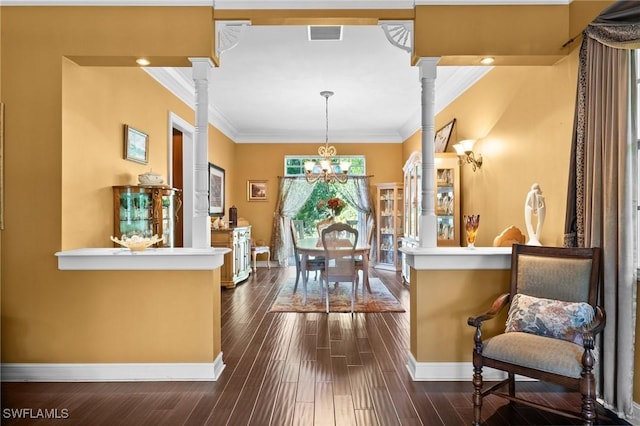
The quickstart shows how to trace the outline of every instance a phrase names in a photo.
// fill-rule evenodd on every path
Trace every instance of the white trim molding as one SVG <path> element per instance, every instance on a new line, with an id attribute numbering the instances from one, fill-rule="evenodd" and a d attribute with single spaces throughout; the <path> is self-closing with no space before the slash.
<path id="1" fill-rule="evenodd" d="M 102 363 L 80 364 L 58 363 L 2 363 L 1 368 L 1 382 L 109 382 L 132 381 L 217 381 L 225 367 L 221 352 L 212 363 Z"/>
<path id="2" fill-rule="evenodd" d="M 412 354 L 409 351 L 408 355 L 407 368 L 411 376 L 413 381 L 471 381 L 473 374 L 473 366 L 471 362 L 417 362 Z M 486 367 L 483 370 L 483 381 L 500 381 L 507 378 L 507 374 L 502 371 Z M 518 381 L 534 381 L 536 380 L 522 376 L 515 376 Z"/>
<path id="3" fill-rule="evenodd" d="M 633 409 L 632 415 L 630 418 L 626 418 L 626 420 L 630 423 L 635 426 L 640 426 L 640 404 L 634 401 L 632 405 Z"/>

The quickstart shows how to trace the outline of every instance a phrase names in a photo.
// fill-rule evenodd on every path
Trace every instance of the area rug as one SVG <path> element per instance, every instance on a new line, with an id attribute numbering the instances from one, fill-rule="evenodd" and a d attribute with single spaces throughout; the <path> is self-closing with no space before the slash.
<path id="1" fill-rule="evenodd" d="M 310 278 L 307 285 L 307 301 L 305 305 L 302 304 L 303 288 L 302 282 L 299 282 L 297 292 L 293 293 L 295 280 L 290 278 L 281 289 L 276 299 L 271 307 L 269 312 L 325 312 L 325 305 L 321 290 L 320 282 Z M 377 278 L 370 278 L 371 293 L 362 293 L 362 282 L 359 286 L 353 312 L 369 313 L 390 312 L 406 312 L 398 300 L 392 295 L 384 284 Z M 339 283 L 336 289 L 331 282 L 329 296 L 329 312 L 351 312 L 351 285 L 347 283 Z"/>

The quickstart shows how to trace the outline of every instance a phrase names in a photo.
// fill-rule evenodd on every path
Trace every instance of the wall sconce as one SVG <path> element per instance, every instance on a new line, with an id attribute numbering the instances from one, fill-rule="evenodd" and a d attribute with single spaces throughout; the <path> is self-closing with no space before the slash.
<path id="1" fill-rule="evenodd" d="M 460 158 L 461 164 L 468 163 L 472 165 L 472 169 L 474 172 L 478 169 L 481 168 L 483 160 L 481 154 L 477 154 L 477 158 L 472 150 L 475 140 L 465 140 L 453 145 L 454 149 L 455 149 L 457 154 Z"/>

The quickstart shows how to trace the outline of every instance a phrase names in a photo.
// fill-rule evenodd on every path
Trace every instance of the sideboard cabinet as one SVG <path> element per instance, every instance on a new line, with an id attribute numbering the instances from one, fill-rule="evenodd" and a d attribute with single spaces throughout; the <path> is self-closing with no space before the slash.
<path id="1" fill-rule="evenodd" d="M 236 284 L 247 279 L 251 272 L 251 226 L 218 229 L 211 229 L 211 247 L 228 248 L 232 250 L 224 256 L 224 263 L 221 268 L 221 286 L 228 288 L 235 288 Z"/>
<path id="2" fill-rule="evenodd" d="M 126 186 L 113 186 L 114 214 L 114 237 L 120 239 L 124 236 L 129 237 L 136 235 L 143 237 L 161 236 L 165 239 L 154 246 L 159 247 L 175 247 L 178 215 L 182 203 L 180 190 L 166 186 L 124 185 Z"/>

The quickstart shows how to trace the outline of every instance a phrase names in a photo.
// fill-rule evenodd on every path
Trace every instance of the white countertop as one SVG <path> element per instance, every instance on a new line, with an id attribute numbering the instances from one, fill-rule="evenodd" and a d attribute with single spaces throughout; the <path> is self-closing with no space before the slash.
<path id="1" fill-rule="evenodd" d="M 143 251 L 134 251 L 124 248 L 85 248 L 63 251 L 55 253 L 58 258 L 58 270 L 211 270 L 219 268 L 223 264 L 224 254 L 230 252 L 229 248 L 215 248 L 149 248 Z"/>
<path id="2" fill-rule="evenodd" d="M 399 250 L 406 254 L 407 263 L 416 270 L 451 270 L 510 269 L 512 247 L 478 247 L 474 248 L 462 247 L 442 247 L 434 248 L 404 247 Z"/>

